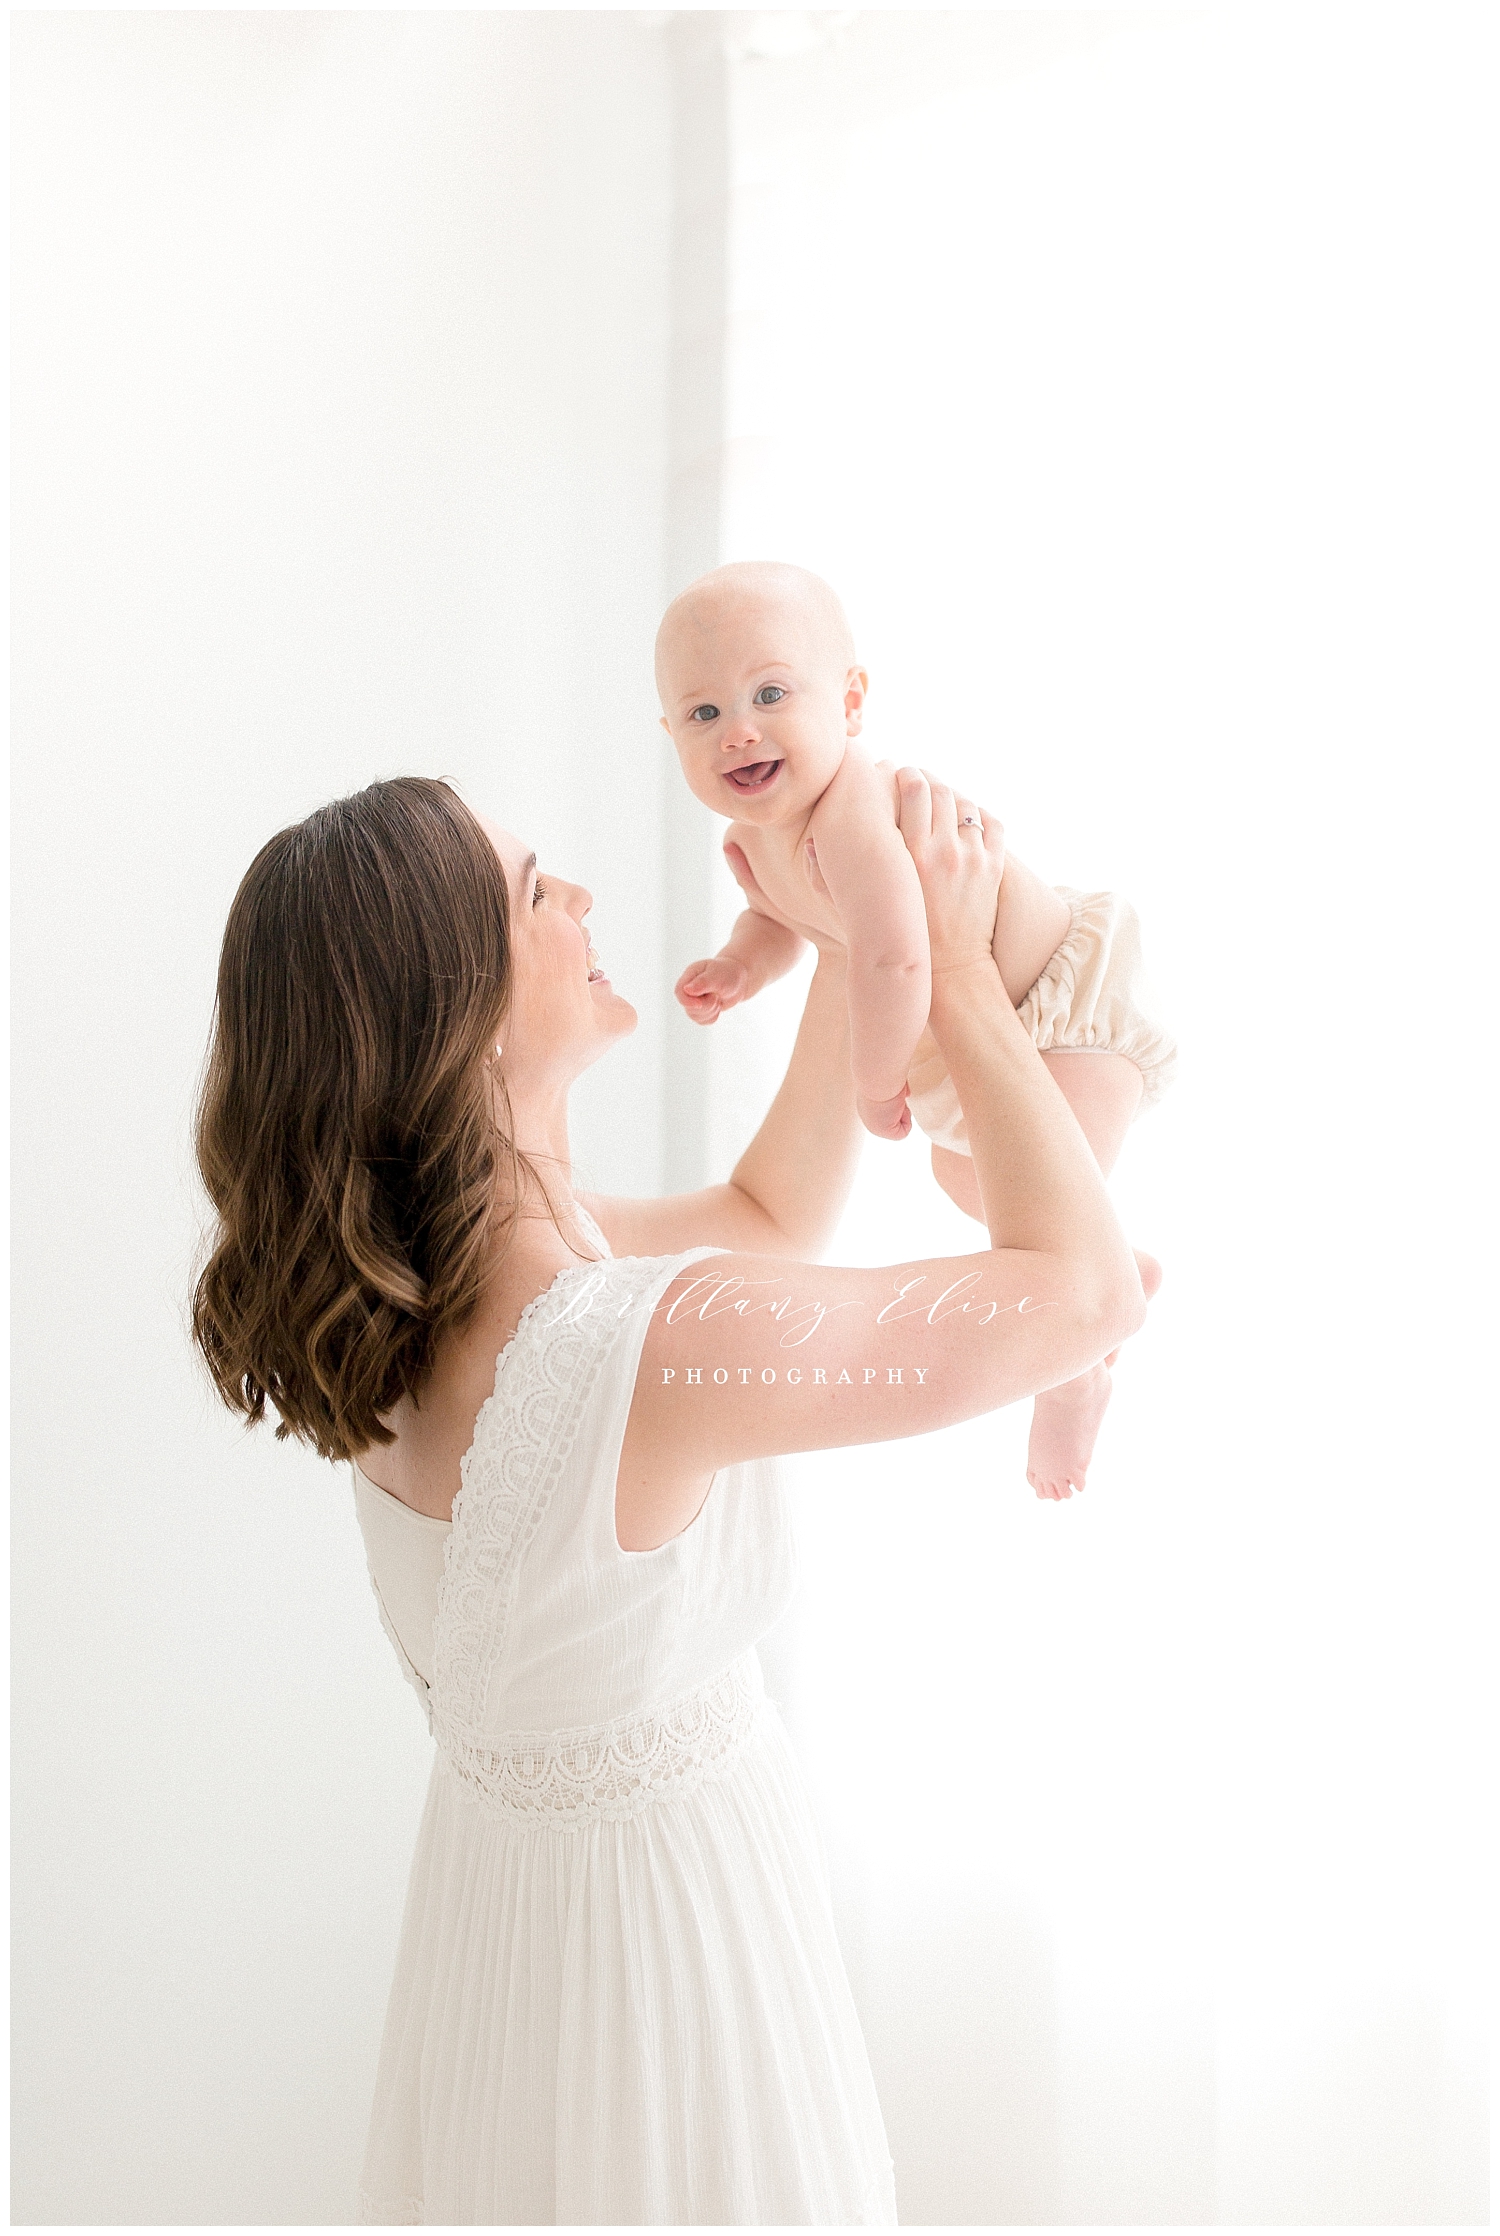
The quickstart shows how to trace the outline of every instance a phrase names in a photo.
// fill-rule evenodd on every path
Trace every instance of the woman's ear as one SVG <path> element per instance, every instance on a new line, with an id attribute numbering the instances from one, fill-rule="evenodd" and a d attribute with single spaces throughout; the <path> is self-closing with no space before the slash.
<path id="1" fill-rule="evenodd" d="M 859 736 L 862 726 L 864 701 L 868 688 L 868 673 L 862 669 L 856 668 L 849 671 L 844 698 L 846 718 L 846 736 Z"/>

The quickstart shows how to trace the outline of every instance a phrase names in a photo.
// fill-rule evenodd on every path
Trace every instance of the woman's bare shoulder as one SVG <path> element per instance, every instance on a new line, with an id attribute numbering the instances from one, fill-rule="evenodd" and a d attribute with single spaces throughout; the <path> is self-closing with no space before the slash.
<path id="1" fill-rule="evenodd" d="M 787 1248 L 787 1238 L 762 1206 L 744 1190 L 726 1182 L 687 1193 L 656 1198 L 625 1198 L 579 1193 L 578 1200 L 598 1224 L 616 1257 L 659 1257 L 705 1245 L 744 1251 L 767 1251 Z"/>
<path id="2" fill-rule="evenodd" d="M 471 1446 L 478 1414 L 495 1389 L 498 1361 L 529 1305 L 547 1294 L 564 1268 L 581 1263 L 554 1233 L 550 1245 L 539 1236 L 508 1252 L 487 1280 L 475 1308 L 462 1327 L 444 1336 L 417 1399 L 407 1392 L 382 1419 L 395 1436 L 391 1445 L 373 1445 L 356 1458 L 366 1478 L 420 1513 L 448 1520 L 459 1484 L 461 1459 Z"/>

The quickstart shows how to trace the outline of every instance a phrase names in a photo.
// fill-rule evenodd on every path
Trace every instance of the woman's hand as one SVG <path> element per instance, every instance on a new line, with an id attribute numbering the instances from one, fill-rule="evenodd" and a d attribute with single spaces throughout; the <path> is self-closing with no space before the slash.
<path id="1" fill-rule="evenodd" d="M 1004 828 L 997 818 L 962 797 L 928 771 L 908 765 L 898 770 L 900 832 L 917 868 L 926 907 L 933 974 L 993 961 L 992 947 L 1005 854 Z"/>

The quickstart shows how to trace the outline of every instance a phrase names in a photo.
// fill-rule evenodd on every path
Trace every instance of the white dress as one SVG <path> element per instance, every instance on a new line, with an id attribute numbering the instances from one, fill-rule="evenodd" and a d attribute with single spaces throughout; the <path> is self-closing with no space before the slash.
<path id="1" fill-rule="evenodd" d="M 354 1472 L 358 1508 L 381 1614 L 438 1745 L 411 1870 L 359 2194 L 364 2222 L 518 2225 L 894 2225 L 894 2175 L 864 2040 L 835 1934 L 822 1846 L 784 1723 L 764 1688 L 756 1646 L 792 1598 L 795 1561 L 787 1507 L 774 1462 L 722 1469 L 691 1527 L 654 1552 L 623 1552 L 613 1522 L 618 1459 L 649 1317 L 675 1275 L 714 1248 L 617 1261 L 590 1222 L 605 1261 L 566 1268 L 523 1313 L 474 1430 L 451 1526 L 424 1518 Z"/>

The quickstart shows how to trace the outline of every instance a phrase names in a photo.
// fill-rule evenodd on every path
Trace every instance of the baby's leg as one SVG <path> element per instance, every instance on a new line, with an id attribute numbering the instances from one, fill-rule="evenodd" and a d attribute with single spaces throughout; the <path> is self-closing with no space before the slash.
<path id="1" fill-rule="evenodd" d="M 991 950 L 1012 1004 L 1018 1008 L 1071 929 L 1073 918 L 1068 903 L 1036 874 L 1007 852 L 1005 860 Z"/>

